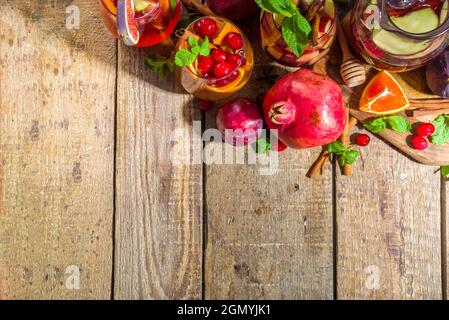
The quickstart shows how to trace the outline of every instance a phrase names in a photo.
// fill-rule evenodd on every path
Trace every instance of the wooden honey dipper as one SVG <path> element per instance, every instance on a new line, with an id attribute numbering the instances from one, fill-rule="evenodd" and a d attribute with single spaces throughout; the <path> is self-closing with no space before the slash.
<path id="1" fill-rule="evenodd" d="M 358 86 L 366 82 L 366 72 L 365 68 L 362 64 L 351 52 L 348 46 L 340 21 L 337 24 L 338 33 L 338 37 L 341 48 L 343 55 L 343 60 L 342 64 L 340 68 L 340 72 L 344 82 L 350 88 Z"/>

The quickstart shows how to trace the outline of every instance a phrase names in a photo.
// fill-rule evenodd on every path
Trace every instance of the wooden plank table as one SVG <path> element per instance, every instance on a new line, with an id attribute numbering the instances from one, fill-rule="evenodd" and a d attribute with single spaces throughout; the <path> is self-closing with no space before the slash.
<path id="1" fill-rule="evenodd" d="M 320 150 L 288 151 L 280 154 L 279 173 L 261 176 L 258 165 L 178 164 L 170 160 L 175 143 L 191 151 L 194 137 L 194 121 L 201 121 L 204 129 L 215 127 L 215 111 L 203 114 L 172 78 L 161 82 L 144 67 L 144 60 L 150 50 L 127 48 L 107 33 L 101 21 L 96 1 L 86 0 L 39 1 L 1 0 L 0 5 L 0 208 L 0 299 L 362 299 L 442 299 L 447 297 L 447 215 L 449 211 L 447 182 L 436 173 L 437 168 L 418 165 L 377 138 L 363 152 L 362 159 L 355 164 L 353 177 L 343 177 L 335 166 L 326 167 L 324 175 L 314 180 L 306 179 L 305 174 Z M 253 97 L 269 87 L 268 76 L 282 74 L 256 50 L 258 55 L 253 80 L 239 95 Z M 76 5 L 81 12 L 80 29 L 66 28 L 67 8 Z M 176 143 L 171 138 L 175 129 L 181 130 Z"/>

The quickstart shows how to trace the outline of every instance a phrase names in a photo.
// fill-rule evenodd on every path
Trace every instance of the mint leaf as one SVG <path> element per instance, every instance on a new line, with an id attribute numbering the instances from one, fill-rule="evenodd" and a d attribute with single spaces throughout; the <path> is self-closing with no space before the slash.
<path id="1" fill-rule="evenodd" d="M 256 149 L 257 153 L 261 153 L 265 154 L 269 152 L 271 149 L 271 145 L 266 139 L 262 138 L 256 141 Z"/>
<path id="2" fill-rule="evenodd" d="M 198 47 L 199 46 L 198 39 L 194 37 L 190 36 L 188 38 L 188 43 L 191 48 L 196 47 Z"/>
<path id="3" fill-rule="evenodd" d="M 411 125 L 404 117 L 400 116 L 388 116 L 390 117 L 385 117 L 385 119 L 392 130 L 402 133 L 411 131 L 412 127 Z"/>
<path id="4" fill-rule="evenodd" d="M 180 49 L 182 50 L 177 51 L 175 57 L 175 61 L 176 65 L 182 67 L 191 65 L 196 59 L 197 57 L 197 55 L 185 49 Z"/>
<path id="5" fill-rule="evenodd" d="M 199 54 L 203 56 L 209 56 L 211 51 L 210 46 L 209 40 L 207 36 L 204 41 L 202 43 L 200 47 Z"/>
<path id="6" fill-rule="evenodd" d="M 379 133 L 386 129 L 387 125 L 386 120 L 385 122 L 384 118 L 376 118 L 376 119 L 366 123 L 364 123 L 364 127 L 373 133 Z"/>
<path id="7" fill-rule="evenodd" d="M 445 144 L 449 142 L 449 115 L 439 115 L 432 123 L 435 127 L 435 131 L 433 135 L 432 135 L 430 139 L 432 143 L 438 145 Z"/>
<path id="8" fill-rule="evenodd" d="M 163 57 L 157 54 L 156 53 L 155 57 L 147 57 L 145 61 L 146 64 L 148 68 L 157 74 L 160 79 L 165 80 L 168 74 L 174 71 L 174 56 L 172 56 L 168 58 Z"/>
<path id="9" fill-rule="evenodd" d="M 329 153 L 342 154 L 344 151 L 345 153 L 346 148 L 343 144 L 337 141 L 335 141 L 327 146 L 327 149 Z"/>
<path id="10" fill-rule="evenodd" d="M 348 164 L 352 165 L 355 161 L 360 155 L 360 152 L 353 150 L 348 150 L 339 158 L 342 158 L 344 162 L 344 164 Z"/>
<path id="11" fill-rule="evenodd" d="M 302 27 L 299 26 L 303 24 L 302 19 L 306 19 L 300 15 L 296 15 L 292 17 L 285 19 L 282 25 L 282 32 L 283 38 L 285 42 L 295 55 L 297 57 L 301 56 L 308 43 L 308 38 L 310 31 L 307 34 L 307 28 L 303 31 Z"/>
<path id="12" fill-rule="evenodd" d="M 441 174 L 444 178 L 445 177 L 449 176 L 449 165 L 445 166 L 442 166 L 440 169 Z"/>
<path id="13" fill-rule="evenodd" d="M 328 153 L 332 153 L 337 155 L 337 160 L 340 166 L 342 166 L 342 167 L 346 164 L 352 165 L 355 161 L 360 155 L 360 152 L 350 149 L 345 146 L 341 143 L 337 141 L 335 141 L 327 146 Z"/>
<path id="14" fill-rule="evenodd" d="M 388 127 L 393 130 L 400 133 L 409 132 L 412 128 L 412 127 L 408 120 L 401 116 L 388 116 L 377 118 L 364 124 L 364 127 L 373 133 L 380 133 Z"/>
<path id="15" fill-rule="evenodd" d="M 297 9 L 292 4 L 290 0 L 255 0 L 255 1 L 260 8 L 265 11 L 275 14 L 280 14 L 286 17 L 291 17 L 296 13 Z"/>

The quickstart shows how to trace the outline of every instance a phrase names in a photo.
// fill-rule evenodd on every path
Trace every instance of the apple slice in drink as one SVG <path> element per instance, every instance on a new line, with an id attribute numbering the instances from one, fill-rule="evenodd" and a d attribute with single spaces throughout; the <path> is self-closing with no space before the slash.
<path id="1" fill-rule="evenodd" d="M 374 30 L 372 38 L 374 43 L 380 48 L 386 52 L 397 55 L 414 55 L 426 49 L 430 45 L 430 41 L 419 41 L 413 40 L 401 35 L 382 29 L 378 30 Z M 403 16 L 399 16 L 391 17 L 392 22 L 403 31 L 416 34 L 426 33 L 437 28 L 439 24 L 439 18 L 431 8 L 426 8 L 411 12 Z"/>
<path id="2" fill-rule="evenodd" d="M 120 37 L 124 44 L 128 46 L 136 46 L 140 39 L 140 32 L 138 28 L 137 24 L 134 19 L 135 13 L 134 0 L 117 0 L 117 30 Z"/>

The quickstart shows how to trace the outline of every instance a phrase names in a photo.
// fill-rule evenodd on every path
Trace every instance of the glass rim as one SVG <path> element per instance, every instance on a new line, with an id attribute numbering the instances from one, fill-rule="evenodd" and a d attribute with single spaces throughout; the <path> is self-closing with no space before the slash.
<path id="1" fill-rule="evenodd" d="M 140 16 L 137 18 L 133 18 L 133 21 L 139 21 L 148 18 L 149 15 L 159 8 L 161 0 L 157 0 L 159 5 L 152 10 L 148 12 L 144 15 Z M 105 3 L 105 1 L 111 1 L 112 3 L 112 0 L 100 0 L 100 1 L 103 6 L 108 12 L 109 13 L 114 16 L 117 16 L 117 14 L 113 12 L 111 12 L 110 8 Z M 180 0 L 175 0 L 177 1 L 177 5 L 179 5 Z"/>
<path id="2" fill-rule="evenodd" d="M 195 76 L 202 80 L 209 82 L 209 81 L 216 82 L 228 79 L 229 78 L 237 71 L 238 71 L 241 66 L 241 64 L 240 64 L 227 75 L 223 77 L 219 78 L 206 78 L 202 76 L 201 76 L 194 70 L 189 66 L 181 67 L 186 69 Z M 198 21 L 205 18 L 219 19 L 232 24 L 239 32 L 239 33 L 243 38 L 244 46 L 248 41 L 243 33 L 240 28 L 231 21 L 225 18 L 216 16 L 213 17 L 209 16 L 205 16 L 197 19 L 190 23 L 185 29 L 187 31 L 192 31 L 193 29 L 194 24 Z M 244 53 L 245 54 L 240 56 L 246 59 L 246 51 L 243 47 L 240 51 Z M 180 38 L 179 41 L 183 41 L 187 42 L 187 40 Z M 179 47 L 180 45 L 176 46 Z"/>
<path id="3" fill-rule="evenodd" d="M 329 17 L 331 21 L 331 25 L 327 31 L 328 32 L 323 33 L 318 39 L 319 40 L 327 36 L 331 33 L 333 29 L 336 25 L 336 20 L 338 19 L 337 12 L 337 7 L 335 1 L 336 0 L 331 0 L 333 4 L 334 8 L 335 15 L 333 18 Z M 272 20 L 277 29 L 280 33 L 282 33 L 280 29 L 281 28 L 283 23 L 280 25 L 277 24 L 275 20 L 274 22 L 274 14 L 269 12 L 266 12 L 262 11 L 262 15 L 268 14 Z M 311 41 L 308 42 L 311 43 Z"/>

